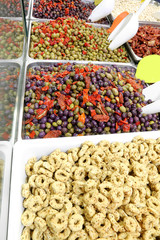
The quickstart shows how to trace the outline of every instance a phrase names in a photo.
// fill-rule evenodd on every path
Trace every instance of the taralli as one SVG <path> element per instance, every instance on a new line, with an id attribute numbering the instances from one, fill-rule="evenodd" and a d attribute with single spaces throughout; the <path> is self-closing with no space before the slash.
<path id="1" fill-rule="evenodd" d="M 21 221 L 24 227 L 20 240 L 124 240 L 159 240 L 160 234 L 160 138 L 156 140 L 152 139 L 144 139 L 138 136 L 131 141 L 124 144 L 116 142 L 112 143 L 104 140 L 96 145 L 89 141 L 84 142 L 80 147 L 70 149 L 64 153 L 57 149 L 47 156 L 42 156 L 39 161 L 34 157 L 29 160 L 25 167 L 27 176 L 26 181 L 22 186 L 22 193 L 24 211 L 21 217 Z"/>

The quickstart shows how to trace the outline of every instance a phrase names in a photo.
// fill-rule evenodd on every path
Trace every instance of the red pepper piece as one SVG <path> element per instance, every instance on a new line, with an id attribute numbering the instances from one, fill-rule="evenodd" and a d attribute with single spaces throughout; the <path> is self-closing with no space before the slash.
<path id="1" fill-rule="evenodd" d="M 116 125 L 116 130 L 118 130 L 119 126 L 117 122 Z"/>
<path id="2" fill-rule="evenodd" d="M 41 38 L 39 43 L 42 44 L 45 42 L 42 38 Z"/>
<path id="3" fill-rule="evenodd" d="M 86 53 L 88 52 L 83 50 L 82 53 L 84 55 L 88 54 Z"/>
<path id="4" fill-rule="evenodd" d="M 91 111 L 91 115 L 93 118 L 93 116 L 97 115 L 95 110 L 91 110 L 90 113 Z"/>
<path id="5" fill-rule="evenodd" d="M 36 112 L 36 119 L 40 120 L 41 119 L 45 116 L 47 115 L 47 109 L 37 109 Z"/>
<path id="6" fill-rule="evenodd" d="M 89 89 L 83 89 L 83 98 L 82 107 L 87 101 L 88 103 L 88 93 Z"/>
<path id="7" fill-rule="evenodd" d="M 58 137 L 63 133 L 59 130 L 51 130 L 53 131 L 49 131 L 43 138 L 54 138 Z"/>
<path id="8" fill-rule="evenodd" d="M 87 43 L 84 43 L 85 48 L 86 47 L 89 47 L 90 45 L 90 44 L 86 42 Z"/>
<path id="9" fill-rule="evenodd" d="M 130 126 L 131 125 L 127 124 L 123 126 L 123 132 L 129 132 L 130 130 Z"/>
<path id="10" fill-rule="evenodd" d="M 117 115 L 121 116 L 121 113 L 115 111 L 115 114 L 119 114 Z"/>
<path id="11" fill-rule="evenodd" d="M 65 95 L 61 94 L 58 96 L 58 103 L 60 106 L 60 108 L 64 111 L 66 107 L 65 100 Z"/>
<path id="12" fill-rule="evenodd" d="M 103 114 L 108 115 L 108 113 L 105 108 L 103 103 L 101 101 L 100 103 L 101 109 Z"/>
<path id="13" fill-rule="evenodd" d="M 110 102 L 112 100 L 106 96 L 104 97 L 106 101 Z"/>
<path id="14" fill-rule="evenodd" d="M 136 122 L 137 127 L 139 124 L 140 126 L 140 121 Z"/>
<path id="15" fill-rule="evenodd" d="M 80 116 L 79 114 L 78 121 L 83 123 L 84 125 L 85 123 L 85 113 L 82 113 Z"/>
<path id="16" fill-rule="evenodd" d="M 122 105 L 124 102 L 123 95 L 120 91 L 119 96 L 119 100 Z"/>
<path id="17" fill-rule="evenodd" d="M 31 118 L 26 120 L 25 123 L 25 125 L 29 123 L 33 120 L 33 115 Z"/>
<path id="18" fill-rule="evenodd" d="M 29 135 L 29 137 L 33 139 L 35 135 L 35 131 L 32 131 Z"/>
<path id="19" fill-rule="evenodd" d="M 86 88 L 89 89 L 90 88 L 90 84 L 91 80 L 90 77 L 87 76 L 83 79 L 85 80 Z"/>
<path id="20" fill-rule="evenodd" d="M 65 87 L 65 91 L 68 95 L 69 93 L 71 88 L 70 84 L 67 84 L 66 89 Z"/>
<path id="21" fill-rule="evenodd" d="M 43 88 L 42 86 L 42 91 L 47 91 L 49 88 L 49 86 L 44 86 Z"/>
<path id="22" fill-rule="evenodd" d="M 96 115 L 92 117 L 94 118 L 93 119 L 98 121 L 101 122 L 108 122 L 110 118 L 109 117 L 108 115 Z"/>
<path id="23" fill-rule="evenodd" d="M 141 92 L 143 88 L 141 84 L 136 83 L 135 80 L 131 79 L 127 79 L 126 82 L 131 84 L 131 85 L 134 89 L 136 91 L 139 89 L 141 89 Z"/>

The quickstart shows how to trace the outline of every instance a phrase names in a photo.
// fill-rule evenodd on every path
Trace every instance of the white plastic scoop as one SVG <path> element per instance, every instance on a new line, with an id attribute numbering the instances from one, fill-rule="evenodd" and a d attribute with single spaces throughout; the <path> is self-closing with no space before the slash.
<path id="1" fill-rule="evenodd" d="M 113 9 L 115 4 L 115 0 L 102 0 L 104 1 L 100 2 L 101 3 L 97 5 L 96 8 L 95 7 L 88 19 L 92 21 L 90 22 L 95 22 L 105 17 L 111 13 Z"/>
<path id="2" fill-rule="evenodd" d="M 126 16 L 118 25 L 113 31 L 110 35 L 108 39 L 110 40 L 108 41 L 112 41 L 110 45 L 109 46 L 110 49 L 113 50 L 119 47 L 129 40 L 137 33 L 139 25 L 138 18 L 138 17 L 141 13 L 146 7 L 150 2 L 152 0 L 145 0 L 142 4 L 141 6 L 136 13 L 132 13 Z"/>
<path id="3" fill-rule="evenodd" d="M 160 112 L 160 81 L 159 81 L 144 89 L 142 92 L 145 97 L 146 100 L 152 99 L 150 100 L 154 101 L 153 103 L 149 104 L 146 106 L 142 107 L 142 113 L 149 114 L 153 114 L 159 112 Z"/>

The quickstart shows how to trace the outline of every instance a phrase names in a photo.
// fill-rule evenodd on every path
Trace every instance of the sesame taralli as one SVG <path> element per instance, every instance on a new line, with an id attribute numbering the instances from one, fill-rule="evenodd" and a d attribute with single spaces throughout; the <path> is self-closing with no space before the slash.
<path id="1" fill-rule="evenodd" d="M 160 235 L 160 168 L 159 145 L 160 139 L 144 139 L 138 136 L 134 138 L 131 142 L 123 143 L 115 142 L 111 143 L 104 140 L 96 145 L 89 141 L 84 142 L 80 147 L 70 149 L 65 153 L 57 149 L 48 156 L 43 156 L 38 161 L 35 157 L 29 160 L 26 166 L 27 181 L 22 186 L 22 192 L 24 212 L 21 217 L 21 221 L 24 227 L 21 236 L 21 240 L 68 240 L 124 240 L 157 240 Z"/>

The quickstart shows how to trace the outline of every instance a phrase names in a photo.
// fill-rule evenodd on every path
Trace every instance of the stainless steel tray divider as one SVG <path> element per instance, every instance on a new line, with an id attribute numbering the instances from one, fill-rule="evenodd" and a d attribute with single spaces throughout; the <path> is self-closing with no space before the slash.
<path id="1" fill-rule="evenodd" d="M 30 60 L 26 62 L 26 64 L 24 74 L 24 79 L 22 83 L 21 95 L 20 104 L 21 107 L 20 108 L 19 114 L 18 125 L 19 126 L 17 130 L 18 131 L 17 136 L 17 141 L 24 140 L 22 137 L 23 126 L 23 122 L 24 106 L 24 98 L 25 92 L 26 78 L 28 71 L 29 68 L 34 66 L 45 65 L 50 65 L 54 63 L 67 63 L 68 61 L 69 60 L 59 61 L 55 60 L 53 61 L 49 60 L 44 62 L 45 61 L 38 60 L 40 61 Z M 129 68 L 135 69 L 136 72 L 136 68 L 134 65 L 127 63 L 129 64 L 120 63 L 116 63 L 100 62 L 78 61 L 72 61 L 72 63 L 83 64 L 87 65 L 89 63 L 99 65 L 108 66 L 115 65 L 122 68 Z"/>

